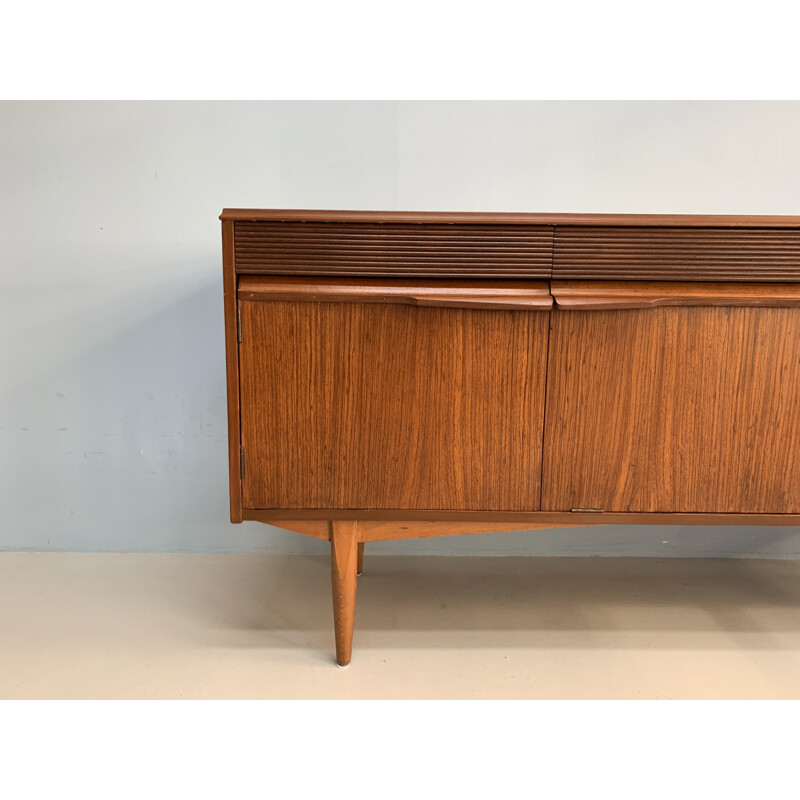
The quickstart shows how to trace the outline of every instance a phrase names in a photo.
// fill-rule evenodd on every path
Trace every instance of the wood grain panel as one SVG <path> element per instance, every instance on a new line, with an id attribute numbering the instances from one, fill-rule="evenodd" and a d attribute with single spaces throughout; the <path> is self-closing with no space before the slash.
<path id="1" fill-rule="evenodd" d="M 542 509 L 600 508 L 609 511 L 651 512 L 800 513 L 800 310 L 788 308 L 679 308 L 615 311 L 554 311 L 551 338 L 543 476 Z"/>
<path id="2" fill-rule="evenodd" d="M 268 509 L 488 509 L 533 510 L 540 506 L 541 450 L 548 313 L 539 311 L 480 311 L 385 304 L 241 301 L 243 336 L 241 356 L 242 433 L 246 462 L 243 490 L 245 507 Z"/>
<path id="3" fill-rule="evenodd" d="M 558 306 L 565 309 L 606 309 L 643 308 L 663 306 L 739 306 L 794 307 L 800 306 L 800 284 L 693 282 L 685 283 L 655 282 L 553 281 L 550 285 L 553 298 Z"/>
<path id="4" fill-rule="evenodd" d="M 269 274 L 400 277 L 470 277 L 548 279 L 551 273 L 553 238 L 553 227 L 508 225 L 476 226 L 462 224 L 346 223 L 320 222 L 236 221 L 235 226 L 235 258 L 237 272 Z"/>
<path id="5" fill-rule="evenodd" d="M 238 298 L 244 300 L 278 301 L 282 300 L 363 303 L 398 303 L 411 305 L 487 309 L 549 309 L 554 304 L 547 282 L 430 280 L 385 279 L 309 278 L 289 278 L 245 275 L 239 279 Z"/>
<path id="6" fill-rule="evenodd" d="M 628 227 L 595 227 L 559 226 L 555 235 L 552 279 L 560 280 L 724 281 L 800 281 L 800 230 Z"/>

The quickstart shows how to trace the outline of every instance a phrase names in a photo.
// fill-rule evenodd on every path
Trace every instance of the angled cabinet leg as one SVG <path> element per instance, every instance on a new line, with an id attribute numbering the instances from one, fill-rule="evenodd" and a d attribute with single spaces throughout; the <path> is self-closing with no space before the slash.
<path id="1" fill-rule="evenodd" d="M 357 521 L 331 521 L 331 567 L 333 604 L 337 662 L 339 666 L 347 666 L 351 660 L 358 560 Z"/>
<path id="2" fill-rule="evenodd" d="M 361 575 L 363 571 L 364 549 L 364 542 L 358 542 L 357 561 L 357 575 Z"/>

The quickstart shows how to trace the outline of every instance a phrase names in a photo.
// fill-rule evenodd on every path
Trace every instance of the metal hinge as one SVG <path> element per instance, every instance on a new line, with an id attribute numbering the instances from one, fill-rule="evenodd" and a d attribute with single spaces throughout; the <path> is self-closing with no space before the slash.
<path id="1" fill-rule="evenodd" d="M 237 308 L 237 334 L 238 342 L 241 343 L 242 341 L 242 323 L 241 308 Z"/>
<path id="2" fill-rule="evenodd" d="M 240 446 L 240 478 L 243 480 L 245 476 L 245 451 L 244 446 Z"/>
<path id="3" fill-rule="evenodd" d="M 598 508 L 571 508 L 569 512 L 576 513 L 604 513 L 604 509 Z"/>

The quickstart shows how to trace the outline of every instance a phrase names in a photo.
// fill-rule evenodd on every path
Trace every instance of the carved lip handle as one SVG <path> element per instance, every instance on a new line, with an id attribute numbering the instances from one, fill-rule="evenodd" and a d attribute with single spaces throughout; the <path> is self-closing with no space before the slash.
<path id="1" fill-rule="evenodd" d="M 332 302 L 351 303 L 390 303 L 426 306 L 482 309 L 545 310 L 552 307 L 553 301 L 547 282 L 431 280 L 371 279 L 346 279 L 288 278 L 257 276 L 243 276 L 239 279 L 238 296 L 239 300 Z"/>
<path id="2" fill-rule="evenodd" d="M 787 307 L 800 306 L 800 283 L 764 283 L 658 282 L 552 281 L 551 292 L 557 307 L 568 310 L 594 310 L 641 309 L 664 306 L 748 306 Z"/>
<path id="3" fill-rule="evenodd" d="M 800 283 L 762 283 L 598 281 L 483 281 L 413 279 L 360 279 L 264 276 L 245 276 L 239 277 L 238 296 L 240 300 L 267 301 L 290 301 L 391 304 L 479 309 L 546 310 L 554 306 L 567 310 L 605 310 L 642 309 L 665 306 L 735 306 L 800 307 Z"/>

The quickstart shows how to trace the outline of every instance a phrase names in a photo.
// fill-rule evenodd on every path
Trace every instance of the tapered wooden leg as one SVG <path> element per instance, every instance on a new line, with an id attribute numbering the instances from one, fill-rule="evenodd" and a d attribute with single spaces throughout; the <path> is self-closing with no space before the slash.
<path id="1" fill-rule="evenodd" d="M 339 666 L 347 666 L 351 659 L 357 576 L 358 556 L 357 521 L 331 521 L 331 566 L 334 620 L 337 662 Z"/>
<path id="2" fill-rule="evenodd" d="M 358 542 L 357 559 L 357 575 L 361 575 L 363 571 L 364 549 L 364 542 Z"/>

